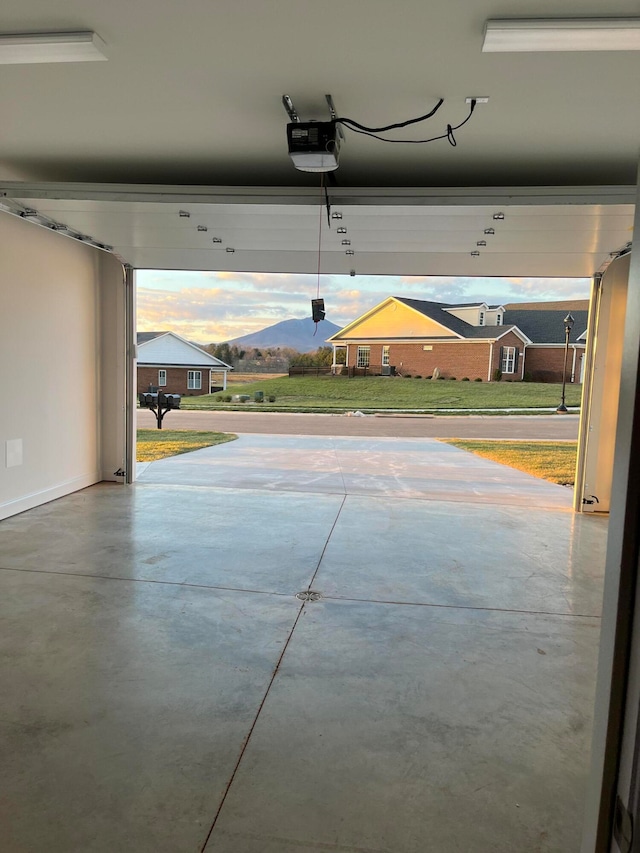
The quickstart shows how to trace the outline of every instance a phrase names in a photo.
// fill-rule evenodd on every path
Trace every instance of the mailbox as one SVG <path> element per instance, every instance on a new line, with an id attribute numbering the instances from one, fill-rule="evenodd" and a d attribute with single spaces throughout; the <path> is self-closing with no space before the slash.
<path id="1" fill-rule="evenodd" d="M 177 394 L 163 394 L 166 401 L 166 407 L 169 409 L 180 409 L 181 395 Z"/>
<path id="2" fill-rule="evenodd" d="M 147 408 L 152 410 L 156 417 L 158 430 L 162 428 L 162 421 L 164 416 L 168 411 L 180 409 L 181 395 L 177 394 L 166 394 L 162 392 L 154 392 L 148 391 L 139 393 L 139 400 L 141 408 Z"/>

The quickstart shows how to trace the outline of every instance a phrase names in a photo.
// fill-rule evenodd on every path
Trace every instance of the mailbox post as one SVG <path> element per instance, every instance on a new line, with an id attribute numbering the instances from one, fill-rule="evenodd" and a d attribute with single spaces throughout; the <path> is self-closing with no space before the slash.
<path id="1" fill-rule="evenodd" d="M 160 391 L 154 392 L 149 391 L 139 393 L 139 400 L 141 408 L 148 408 L 154 412 L 157 422 L 157 428 L 162 430 L 162 423 L 164 416 L 168 411 L 180 408 L 181 395 L 177 394 L 166 394 Z"/>

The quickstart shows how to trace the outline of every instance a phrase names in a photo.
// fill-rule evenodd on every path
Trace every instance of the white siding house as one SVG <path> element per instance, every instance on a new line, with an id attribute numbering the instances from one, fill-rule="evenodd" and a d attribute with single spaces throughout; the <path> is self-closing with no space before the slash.
<path id="1" fill-rule="evenodd" d="M 212 390 L 227 389 L 227 372 L 234 368 L 173 332 L 146 332 L 137 334 L 137 373 L 139 390 L 145 390 L 150 386 L 161 388 L 168 393 L 177 393 L 187 396 L 207 394 Z"/>

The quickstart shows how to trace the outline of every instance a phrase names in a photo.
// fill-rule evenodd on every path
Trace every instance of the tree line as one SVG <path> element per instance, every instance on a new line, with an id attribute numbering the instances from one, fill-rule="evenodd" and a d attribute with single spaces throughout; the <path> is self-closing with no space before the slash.
<path id="1" fill-rule="evenodd" d="M 290 347 L 262 348 L 255 348 L 243 349 L 234 344 L 221 343 L 208 345 L 203 348 L 212 355 L 240 371 L 249 372 L 253 369 L 268 370 L 272 372 L 286 372 L 289 367 L 298 366 L 311 367 L 331 365 L 333 359 L 332 346 L 323 346 L 312 352 L 302 353 Z M 340 347 L 337 351 L 337 363 L 344 364 L 345 350 Z"/>

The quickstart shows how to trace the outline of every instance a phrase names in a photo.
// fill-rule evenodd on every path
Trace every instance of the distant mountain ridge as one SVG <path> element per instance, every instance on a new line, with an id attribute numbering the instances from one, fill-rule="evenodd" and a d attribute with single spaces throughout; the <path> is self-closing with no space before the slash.
<path id="1" fill-rule="evenodd" d="M 322 346 L 326 346 L 326 340 L 342 328 L 327 320 L 323 320 L 316 325 L 310 317 L 309 318 L 284 320 L 256 332 L 227 341 L 231 345 L 235 345 L 243 349 L 252 348 L 264 349 L 271 348 L 292 348 L 302 353 L 314 351 Z"/>

